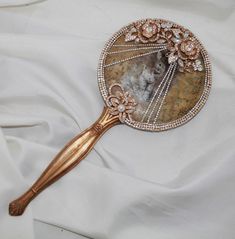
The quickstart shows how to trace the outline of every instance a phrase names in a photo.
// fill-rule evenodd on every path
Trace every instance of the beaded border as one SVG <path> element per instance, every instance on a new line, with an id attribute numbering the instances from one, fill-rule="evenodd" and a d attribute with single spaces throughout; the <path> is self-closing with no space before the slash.
<path id="1" fill-rule="evenodd" d="M 140 129 L 142 130 L 153 131 L 157 132 L 166 130 L 180 126 L 186 123 L 194 117 L 202 108 L 205 104 L 209 96 L 212 84 L 212 76 L 211 65 L 208 54 L 200 41 L 191 31 L 171 21 L 168 21 L 176 27 L 181 29 L 183 31 L 187 30 L 192 33 L 195 38 L 198 42 L 201 48 L 201 52 L 205 67 L 206 72 L 205 77 L 204 89 L 202 94 L 200 98 L 193 108 L 185 115 L 179 119 L 166 123 L 157 124 L 138 122 L 130 119 L 126 119 L 124 123 L 134 128 Z M 101 53 L 97 71 L 98 85 L 102 96 L 105 102 L 108 96 L 108 92 L 105 81 L 104 76 L 104 70 L 105 60 L 108 54 L 108 50 L 112 47 L 116 40 L 121 36 L 128 30 L 130 26 L 137 22 L 143 23 L 148 19 L 142 19 L 131 23 L 125 26 L 115 33 L 109 40 L 105 45 Z M 157 20 L 161 23 L 169 20 L 159 19 L 152 19 Z"/>

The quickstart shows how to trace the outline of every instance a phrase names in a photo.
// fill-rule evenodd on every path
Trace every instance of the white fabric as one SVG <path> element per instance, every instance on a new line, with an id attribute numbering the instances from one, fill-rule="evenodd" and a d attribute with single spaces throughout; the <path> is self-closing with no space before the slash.
<path id="1" fill-rule="evenodd" d="M 25 238 L 34 238 L 33 219 L 44 221 L 92 238 L 111 239 L 189 239 L 235 239 L 235 182 L 235 91 L 234 44 L 235 40 L 234 27 L 234 1 L 204 0 L 154 0 L 127 0 L 123 1 L 105 0 L 96 1 L 88 0 L 51 0 L 25 7 L 15 8 L 4 8 L 0 10 L 0 128 L 0 237 L 6 239 Z M 207 104 L 195 118 L 184 126 L 163 133 L 151 133 L 136 130 L 126 126 L 116 126 L 103 136 L 89 155 L 81 164 L 35 199 L 22 216 L 17 218 L 8 216 L 8 203 L 28 188 L 66 142 L 95 121 L 102 110 L 103 102 L 98 90 L 96 75 L 96 70 L 100 52 L 106 41 L 114 32 L 131 21 L 146 17 L 154 17 L 170 19 L 191 29 L 201 40 L 209 52 L 213 68 L 213 88 Z"/>
<path id="2" fill-rule="evenodd" d="M 33 4 L 43 2 L 41 1 L 46 1 L 44 0 L 0 0 L 0 7 L 13 7 L 24 6 Z"/>

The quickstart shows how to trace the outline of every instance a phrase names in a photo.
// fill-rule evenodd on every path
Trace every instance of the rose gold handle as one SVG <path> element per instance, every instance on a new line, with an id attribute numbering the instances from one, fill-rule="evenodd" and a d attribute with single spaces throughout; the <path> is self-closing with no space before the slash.
<path id="1" fill-rule="evenodd" d="M 105 107 L 99 119 L 89 128 L 84 131 L 73 139 L 63 148 L 49 165 L 32 187 L 21 196 L 9 204 L 9 215 L 15 216 L 22 215 L 25 209 L 30 202 L 42 191 L 47 187 L 60 178 L 74 167 L 90 152 L 94 145 L 97 141 L 108 129 L 117 124 L 121 122 L 118 117 L 111 114 L 109 108 Z"/>

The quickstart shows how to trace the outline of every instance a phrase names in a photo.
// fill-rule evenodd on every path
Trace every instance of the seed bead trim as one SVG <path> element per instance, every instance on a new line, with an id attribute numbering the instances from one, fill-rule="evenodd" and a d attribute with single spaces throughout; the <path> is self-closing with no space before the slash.
<path id="1" fill-rule="evenodd" d="M 107 52 L 108 55 L 117 54 L 128 52 L 132 52 L 142 50 L 157 49 L 166 49 L 166 46 L 159 46 L 161 47 L 157 46 L 152 46 L 148 47 L 145 47 L 133 48 L 116 51 L 113 51 Z"/>
<path id="2" fill-rule="evenodd" d="M 161 51 L 165 50 L 167 48 L 157 48 L 159 49 L 149 52 L 147 52 L 133 56 L 129 57 L 125 59 L 120 60 L 115 62 L 109 63 L 111 64 L 104 65 L 104 67 L 109 67 L 117 64 L 122 63 L 126 61 L 132 60 L 137 58 L 153 54 L 158 52 Z M 106 53 L 108 54 L 111 52 Z"/>
<path id="3" fill-rule="evenodd" d="M 166 21 L 173 25 L 175 28 L 179 28 L 182 31 L 188 31 L 194 38 L 197 42 L 200 48 L 200 52 L 202 56 L 205 68 L 205 72 L 204 87 L 202 94 L 198 101 L 195 105 L 187 114 L 180 118 L 176 120 L 166 123 L 155 123 L 157 124 L 150 123 L 138 122 L 131 119 L 126 118 L 124 122 L 125 123 L 130 126 L 137 129 L 157 132 L 166 130 L 178 127 L 186 123 L 194 117 L 202 108 L 205 104 L 209 96 L 212 84 L 212 74 L 211 65 L 208 54 L 201 42 L 192 32 L 177 24 L 171 21 Z M 105 45 L 101 53 L 100 59 L 99 61 L 97 75 L 99 88 L 104 101 L 106 101 L 108 94 L 108 90 L 106 84 L 105 77 L 104 79 L 105 62 L 108 52 L 112 46 L 122 46 L 115 44 L 116 40 L 123 35 L 125 35 L 127 31 L 132 25 L 137 22 L 134 22 L 126 26 L 125 26 L 115 33 Z M 166 20 L 161 19 L 154 19 L 161 23 L 165 23 Z M 144 20 L 137 21 L 144 23 L 148 19 L 144 19 Z M 157 44 L 148 44 L 151 46 L 155 46 Z M 134 43 L 132 46 L 136 46 Z"/>

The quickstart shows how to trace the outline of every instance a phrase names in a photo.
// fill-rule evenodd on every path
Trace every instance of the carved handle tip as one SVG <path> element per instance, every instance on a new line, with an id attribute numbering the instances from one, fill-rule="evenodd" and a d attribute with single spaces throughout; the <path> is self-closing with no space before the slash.
<path id="1" fill-rule="evenodd" d="M 31 188 L 29 191 L 28 191 L 20 197 L 13 201 L 9 204 L 9 214 L 12 216 L 19 216 L 23 214 L 25 210 L 25 209 L 31 200 L 34 198 L 35 194 L 32 190 Z"/>
<path id="2" fill-rule="evenodd" d="M 27 205 L 26 206 L 21 202 L 17 200 L 14 201 L 9 204 L 9 214 L 12 216 L 18 216 L 22 215 Z"/>

